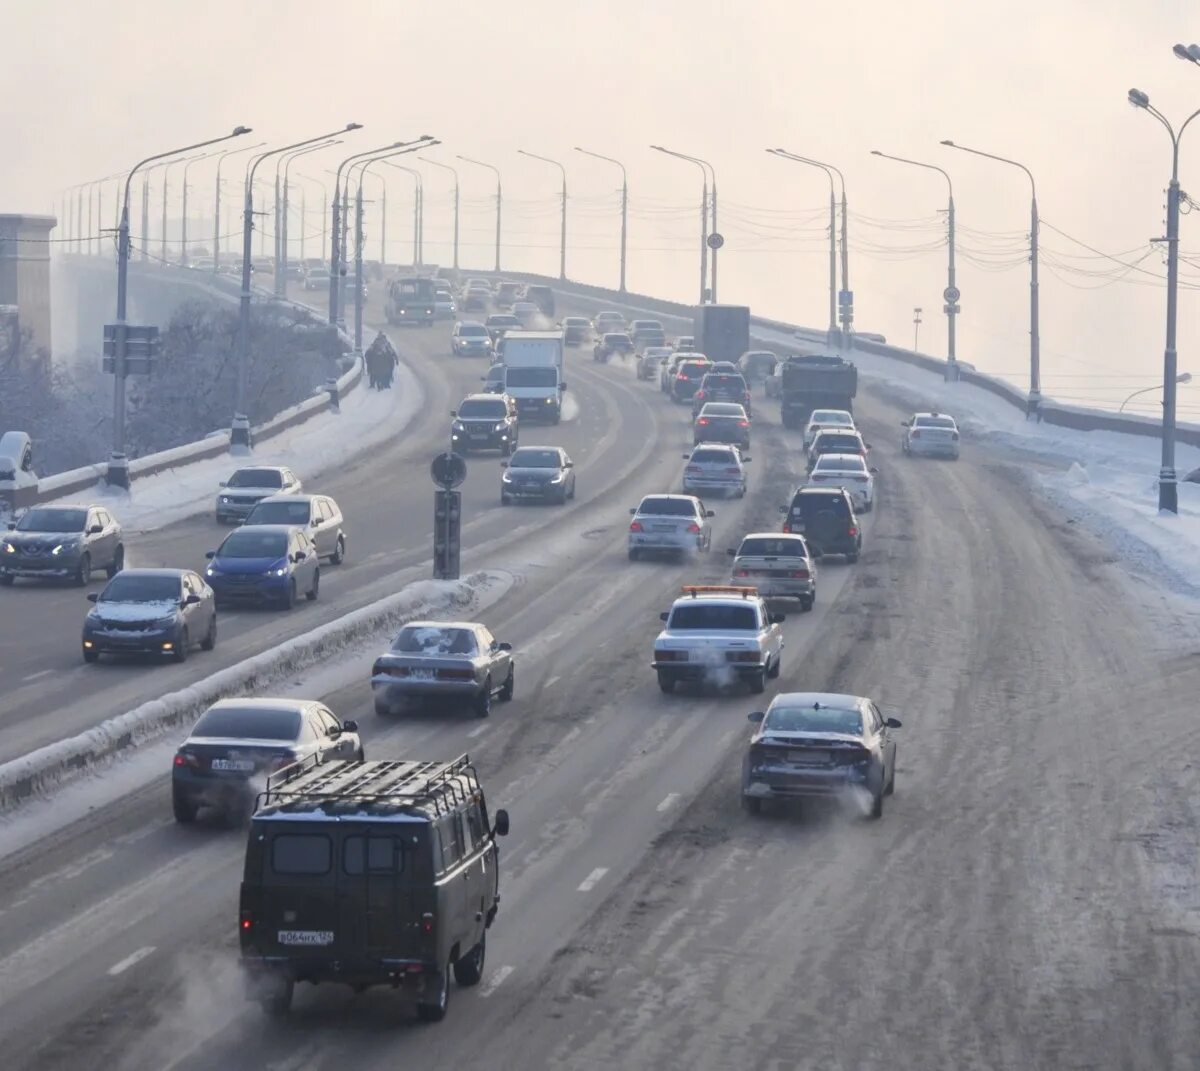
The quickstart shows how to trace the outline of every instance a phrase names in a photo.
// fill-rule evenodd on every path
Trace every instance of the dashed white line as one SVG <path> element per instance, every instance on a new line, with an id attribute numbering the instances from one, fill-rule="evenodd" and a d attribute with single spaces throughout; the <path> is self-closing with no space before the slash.
<path id="1" fill-rule="evenodd" d="M 547 679 L 544 683 L 544 687 L 549 688 L 561 679 L 560 675 L 554 675 Z"/>
<path id="2" fill-rule="evenodd" d="M 468 738 L 475 738 L 481 735 L 488 730 L 489 726 L 485 725 L 481 725 L 467 733 Z"/>
<path id="3" fill-rule="evenodd" d="M 674 805 L 678 801 L 680 797 L 679 793 L 672 792 L 666 796 L 656 809 L 659 813 L 664 812 Z"/>
<path id="4" fill-rule="evenodd" d="M 481 988 L 479 994 L 481 998 L 485 998 L 491 995 L 504 981 L 513 972 L 514 968 L 510 966 L 502 966 L 492 973 L 492 974 Z"/>
<path id="5" fill-rule="evenodd" d="M 155 946 L 145 946 L 131 954 L 108 969 L 107 974 L 110 976 L 118 976 L 130 968 L 143 960 L 152 954 L 155 950 Z"/>
<path id="6" fill-rule="evenodd" d="M 22 678 L 22 683 L 28 683 L 52 674 L 54 670 L 49 669 L 33 673 Z"/>
<path id="7" fill-rule="evenodd" d="M 592 871 L 578 887 L 577 891 L 582 892 L 589 892 L 601 881 L 608 871 L 608 867 L 600 867 Z"/>

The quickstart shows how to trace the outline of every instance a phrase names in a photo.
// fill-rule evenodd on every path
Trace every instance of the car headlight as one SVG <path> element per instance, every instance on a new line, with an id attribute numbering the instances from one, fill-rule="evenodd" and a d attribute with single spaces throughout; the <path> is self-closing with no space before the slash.
<path id="1" fill-rule="evenodd" d="M 209 565 L 205 570 L 205 577 L 212 577 L 220 575 L 220 569 L 215 565 Z"/>
<path id="2" fill-rule="evenodd" d="M 502 483 L 513 483 L 513 478 L 509 473 L 505 472 L 502 476 Z"/>
<path id="3" fill-rule="evenodd" d="M 221 496 L 219 500 L 221 504 L 230 504 L 232 500 L 229 496 Z"/>
<path id="4" fill-rule="evenodd" d="M 5 553 L 11 554 L 16 552 L 16 548 L 13 544 L 5 542 L 4 547 Z"/>
<path id="5" fill-rule="evenodd" d="M 494 431 L 498 432 L 502 432 L 506 429 L 506 425 L 503 421 L 495 425 Z"/>
<path id="6" fill-rule="evenodd" d="M 550 483 L 561 483 L 565 478 L 565 472 L 558 472 L 551 478 Z"/>
<path id="7" fill-rule="evenodd" d="M 54 547 L 51 552 L 55 556 L 59 555 L 63 552 L 72 550 L 78 545 L 78 541 L 72 540 L 66 540 Z"/>
<path id="8" fill-rule="evenodd" d="M 271 569 L 269 574 L 278 577 L 282 577 L 286 575 L 288 570 L 286 566 Z"/>
<path id="9" fill-rule="evenodd" d="M 461 432 L 464 430 L 464 426 L 461 421 L 455 420 L 452 425 L 452 431 L 457 432 Z"/>
<path id="10" fill-rule="evenodd" d="M 543 400 L 545 404 L 553 404 L 554 400 L 552 397 L 547 397 Z"/>

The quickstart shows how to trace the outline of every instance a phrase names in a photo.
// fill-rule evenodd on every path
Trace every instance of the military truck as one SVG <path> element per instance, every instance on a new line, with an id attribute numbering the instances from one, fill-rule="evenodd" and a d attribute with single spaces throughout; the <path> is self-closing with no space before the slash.
<path id="1" fill-rule="evenodd" d="M 803 427 L 814 409 L 838 409 L 851 411 L 857 387 L 857 370 L 855 365 L 839 356 L 816 354 L 799 354 L 790 356 L 779 365 L 776 372 L 779 379 L 778 393 L 781 401 L 781 417 L 783 425 L 790 428 Z"/>
<path id="2" fill-rule="evenodd" d="M 301 761 L 272 774 L 258 797 L 251 822 L 240 895 L 239 936 L 247 999 L 258 1001 L 270 1017 L 287 1015 L 296 982 L 339 982 L 357 991 L 386 984 L 414 1003 L 420 1020 L 441 1021 L 449 1005 L 451 973 L 458 986 L 475 986 L 483 975 L 487 931 L 496 917 L 499 901 L 497 836 L 508 834 L 508 812 L 499 809 L 492 823 L 475 768 L 465 753 L 452 761 Z"/>

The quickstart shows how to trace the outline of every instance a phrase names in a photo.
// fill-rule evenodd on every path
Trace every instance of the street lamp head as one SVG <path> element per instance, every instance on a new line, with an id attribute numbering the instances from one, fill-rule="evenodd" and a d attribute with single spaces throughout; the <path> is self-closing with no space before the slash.
<path id="1" fill-rule="evenodd" d="M 1186 47 L 1190 58 L 1194 61 L 1200 63 L 1200 45 L 1194 43 Z"/>
<path id="2" fill-rule="evenodd" d="M 1145 109 L 1149 107 L 1150 100 L 1147 94 L 1135 88 L 1131 88 L 1128 92 L 1127 98 L 1130 104 L 1136 107 Z"/>
<path id="3" fill-rule="evenodd" d="M 346 131 L 352 131 L 357 130 L 362 128 L 362 124 L 352 122 L 347 124 L 345 128 Z"/>
<path id="4" fill-rule="evenodd" d="M 940 145 L 951 147 L 957 147 L 953 140 L 948 139 L 944 139 L 940 141 Z"/>
<path id="5" fill-rule="evenodd" d="M 231 136 L 240 136 L 251 132 L 252 128 L 238 125 L 233 131 Z"/>
<path id="6" fill-rule="evenodd" d="M 873 149 L 869 151 L 871 155 L 882 156 L 883 154 L 878 150 Z"/>
<path id="7" fill-rule="evenodd" d="M 1178 375 L 1176 379 L 1176 384 L 1188 384 L 1192 379 L 1192 374 L 1189 372 L 1185 372 Z"/>
<path id="8" fill-rule="evenodd" d="M 1187 47 L 1180 43 L 1178 43 L 1173 46 L 1173 51 L 1176 56 L 1181 59 L 1190 61 L 1194 60 Z"/>

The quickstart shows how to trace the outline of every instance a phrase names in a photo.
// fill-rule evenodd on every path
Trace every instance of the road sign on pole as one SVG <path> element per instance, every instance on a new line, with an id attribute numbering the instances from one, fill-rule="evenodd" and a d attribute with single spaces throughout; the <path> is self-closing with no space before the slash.
<path id="1" fill-rule="evenodd" d="M 465 479 L 467 472 L 467 468 L 465 460 L 462 456 L 452 452 L 446 452 L 436 456 L 431 463 L 430 471 L 433 482 L 437 485 L 446 489 L 450 489 L 461 485 Z"/>
<path id="2" fill-rule="evenodd" d="M 853 306 L 853 292 L 848 290 L 840 290 L 838 293 L 838 304 L 841 306 Z"/>
<path id="3" fill-rule="evenodd" d="M 706 242 L 708 247 L 713 250 L 718 250 L 723 247 L 725 241 L 722 235 L 716 231 L 707 236 Z"/>
<path id="4" fill-rule="evenodd" d="M 943 297 L 946 303 L 950 305 L 956 304 L 961 296 L 960 291 L 957 287 L 951 286 L 947 286 L 943 292 Z"/>
<path id="5" fill-rule="evenodd" d="M 158 326 L 142 326 L 118 323 L 104 325 L 103 332 L 102 367 L 104 372 L 115 373 L 118 363 L 123 364 L 123 375 L 147 374 L 153 371 L 161 348 L 161 343 Z M 124 355 L 122 361 L 120 341 L 123 334 L 124 340 Z"/>

